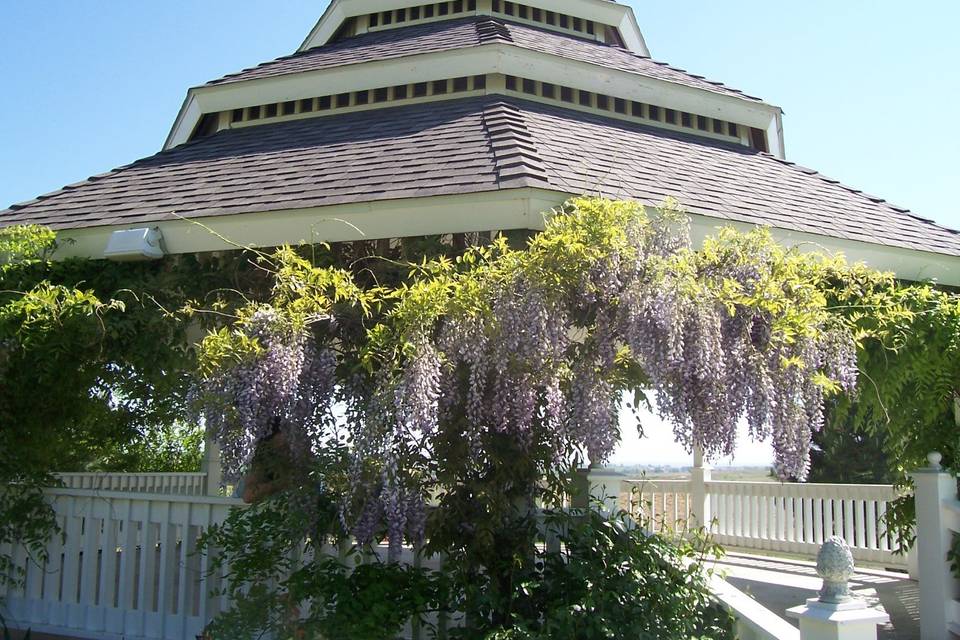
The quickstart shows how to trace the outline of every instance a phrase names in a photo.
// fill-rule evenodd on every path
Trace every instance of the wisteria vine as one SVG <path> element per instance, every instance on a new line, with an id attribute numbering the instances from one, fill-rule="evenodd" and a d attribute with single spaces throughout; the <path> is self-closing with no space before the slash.
<path id="1" fill-rule="evenodd" d="M 283 434 L 293 456 L 301 458 L 323 443 L 333 419 L 332 404 L 336 383 L 337 358 L 329 347 L 320 346 L 305 327 L 298 327 L 272 308 L 264 307 L 251 314 L 238 330 L 248 349 L 237 361 L 204 379 L 196 390 L 204 400 L 203 418 L 209 432 L 221 447 L 221 463 L 225 478 L 236 482 L 249 467 L 259 442 L 274 434 Z"/>
<path id="2" fill-rule="evenodd" d="M 674 203 L 667 203 L 654 217 L 634 203 L 582 198 L 569 202 L 523 250 L 511 249 L 504 240 L 469 252 L 463 261 L 423 264 L 412 276 L 413 284 L 383 296 L 387 312 L 368 333 L 360 370 L 317 342 L 309 331 L 292 329 L 274 310 L 254 313 L 243 323 L 242 334 L 261 345 L 256 355 L 207 378 L 206 394 L 223 399 L 206 418 L 224 449 L 226 468 L 237 474 L 249 463 L 256 443 L 277 419 L 298 443 L 312 442 L 333 419 L 333 396 L 343 401 L 351 449 L 350 493 L 343 498 L 342 524 L 363 542 L 385 533 L 395 550 L 404 539 L 422 539 L 428 495 L 444 490 L 433 482 L 436 443 L 455 436 L 472 454 L 458 463 L 467 466 L 490 462 L 485 450 L 492 438 L 509 438 L 520 451 L 539 452 L 542 467 L 565 468 L 586 462 L 601 463 L 612 454 L 620 438 L 619 410 L 623 393 L 653 391 L 659 414 L 673 425 L 677 441 L 714 458 L 733 453 L 739 421 L 745 420 L 754 438 L 771 438 L 780 477 L 804 479 L 809 471 L 810 434 L 823 426 L 826 394 L 856 391 L 857 345 L 851 332 L 828 310 L 826 273 L 843 273 L 843 261 L 783 249 L 762 229 L 745 235 L 725 230 L 698 251 L 692 250 L 688 220 Z"/>

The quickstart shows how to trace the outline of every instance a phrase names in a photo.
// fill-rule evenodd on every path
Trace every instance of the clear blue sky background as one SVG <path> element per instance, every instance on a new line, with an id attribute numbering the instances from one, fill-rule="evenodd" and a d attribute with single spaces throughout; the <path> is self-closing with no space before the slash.
<path id="1" fill-rule="evenodd" d="M 675 2 L 632 1 L 654 57 L 741 89 L 784 108 L 788 158 L 959 229 L 960 145 L 960 36 L 960 0 L 795 0 L 791 1 L 746 0 Z M 0 0 L 0 209 L 153 153 L 159 149 L 189 87 L 295 50 L 325 8 L 327 0 Z M 630 437 L 618 457 L 619 461 L 681 461 L 687 458 L 672 442 L 668 429 L 648 415 L 648 440 L 642 444 Z M 741 446 L 740 462 L 769 462 L 768 446 Z"/>

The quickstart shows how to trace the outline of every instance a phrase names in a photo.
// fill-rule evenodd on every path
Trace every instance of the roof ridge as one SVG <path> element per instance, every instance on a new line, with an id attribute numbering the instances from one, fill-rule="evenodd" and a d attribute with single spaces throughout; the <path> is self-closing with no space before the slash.
<path id="1" fill-rule="evenodd" d="M 475 22 L 475 26 L 480 43 L 485 44 L 496 42 L 502 42 L 513 43 L 514 40 L 505 22 L 493 16 L 476 16 Z"/>
<path id="2" fill-rule="evenodd" d="M 544 162 L 540 156 L 533 136 L 527 126 L 522 110 L 510 102 L 500 100 L 484 104 L 482 112 L 482 121 L 493 153 L 498 183 L 501 188 L 508 188 L 528 186 L 549 186 L 549 176 Z"/>

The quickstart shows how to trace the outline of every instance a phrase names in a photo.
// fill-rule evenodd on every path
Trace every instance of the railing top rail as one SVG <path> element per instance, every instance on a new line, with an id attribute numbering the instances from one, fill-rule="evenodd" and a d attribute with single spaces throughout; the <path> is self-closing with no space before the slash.
<path id="1" fill-rule="evenodd" d="M 773 482 L 741 481 L 729 481 L 711 480 L 706 484 L 720 487 L 729 486 L 776 486 L 805 487 L 827 489 L 835 488 L 844 489 L 880 489 L 887 490 L 894 489 L 893 485 L 877 484 L 850 484 L 828 483 L 795 483 Z"/>
<path id="2" fill-rule="evenodd" d="M 692 489 L 692 483 L 688 480 L 646 480 L 628 479 L 621 482 L 621 487 L 633 490 L 637 490 L 643 493 L 689 493 Z"/>
<path id="3" fill-rule="evenodd" d="M 52 475 L 59 477 L 76 477 L 80 476 L 91 477 L 108 477 L 112 476 L 123 477 L 144 477 L 148 476 L 153 477 L 202 477 L 208 475 L 203 472 L 56 472 Z"/>
<path id="4" fill-rule="evenodd" d="M 123 500 L 167 502 L 235 506 L 242 506 L 246 504 L 240 499 L 215 496 L 206 496 L 132 492 L 98 490 L 94 489 L 48 488 L 44 490 L 47 495 L 58 497 L 82 497 L 100 499 L 112 499 Z"/>

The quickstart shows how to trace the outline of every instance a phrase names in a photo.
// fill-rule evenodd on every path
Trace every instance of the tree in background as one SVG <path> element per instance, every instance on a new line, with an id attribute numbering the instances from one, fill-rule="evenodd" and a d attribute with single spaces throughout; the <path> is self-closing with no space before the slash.
<path id="1" fill-rule="evenodd" d="M 927 465 L 927 455 L 934 451 L 942 453 L 944 468 L 960 473 L 960 430 L 955 414 L 955 405 L 960 383 L 960 296 L 930 285 L 896 286 L 870 291 L 859 304 L 842 310 L 862 331 L 859 367 L 862 372 L 859 395 L 855 398 L 840 398 L 833 416 L 832 425 L 868 442 L 882 442 L 887 471 L 897 486 L 907 489 L 912 485 L 908 473 Z M 906 495 L 887 514 L 887 525 L 909 543 L 912 539 L 915 513 L 912 496 Z"/>
<path id="2" fill-rule="evenodd" d="M 870 434 L 858 429 L 852 419 L 837 425 L 831 408 L 828 412 L 829 418 L 824 428 L 812 436 L 813 448 L 811 452 L 811 470 L 807 481 L 821 483 L 860 484 L 892 484 L 895 479 L 895 472 L 891 467 L 885 440 L 885 429 L 876 429 Z"/>
<path id="3" fill-rule="evenodd" d="M 195 361 L 186 336 L 187 324 L 164 310 L 181 308 L 191 296 L 222 285 L 195 258 L 173 259 L 147 264 L 118 264 L 100 260 L 51 260 L 57 242 L 54 232 L 40 227 L 11 227 L 0 230 L 0 544 L 19 540 L 38 555 L 56 524 L 43 498 L 42 487 L 55 484 L 51 472 L 94 470 L 150 471 L 198 470 L 203 432 L 184 421 Z M 0 579 L 16 579 L 22 568 L 12 567 L 8 558 L 0 558 Z"/>

